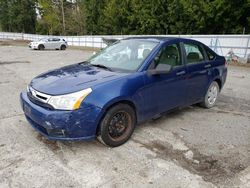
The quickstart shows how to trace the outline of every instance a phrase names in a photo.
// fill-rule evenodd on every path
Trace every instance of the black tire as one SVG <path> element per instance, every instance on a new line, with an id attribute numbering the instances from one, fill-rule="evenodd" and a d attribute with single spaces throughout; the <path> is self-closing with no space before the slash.
<path id="1" fill-rule="evenodd" d="M 130 106 L 129 105 L 120 103 L 110 108 L 106 113 L 104 117 L 100 123 L 97 135 L 98 140 L 102 143 L 111 147 L 116 147 L 121 145 L 125 143 L 131 136 L 134 130 L 136 122 L 136 117 L 134 109 Z"/>
<path id="2" fill-rule="evenodd" d="M 219 87 L 218 83 L 215 81 L 213 81 L 210 85 L 207 91 L 202 103 L 200 103 L 201 106 L 205 108 L 213 108 L 211 107 L 215 106 L 219 93 L 220 90 Z M 213 93 L 212 89 L 213 90 L 214 89 L 216 90 L 216 94 L 214 91 L 213 98 L 213 99 L 210 98 L 212 97 L 208 95 L 212 92 Z"/>
<path id="3" fill-rule="evenodd" d="M 61 45 L 60 49 L 62 50 L 66 50 L 66 46 L 65 45 Z"/>
<path id="4" fill-rule="evenodd" d="M 38 47 L 38 50 L 44 50 L 45 49 L 44 45 L 40 44 Z"/>

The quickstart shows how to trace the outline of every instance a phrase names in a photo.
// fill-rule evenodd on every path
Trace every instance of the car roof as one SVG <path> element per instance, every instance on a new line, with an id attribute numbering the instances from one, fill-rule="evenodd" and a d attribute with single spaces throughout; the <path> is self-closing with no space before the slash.
<path id="1" fill-rule="evenodd" d="M 177 40 L 177 39 L 183 41 L 198 42 L 198 41 L 191 39 L 184 38 L 178 37 L 172 37 L 156 36 L 140 36 L 136 37 L 130 37 L 122 39 L 125 40 L 140 39 L 151 40 L 159 42 L 164 42 L 168 41 Z"/>
<path id="2" fill-rule="evenodd" d="M 52 37 L 44 37 L 40 39 L 64 39 L 60 37 L 56 37 L 50 36 Z"/>

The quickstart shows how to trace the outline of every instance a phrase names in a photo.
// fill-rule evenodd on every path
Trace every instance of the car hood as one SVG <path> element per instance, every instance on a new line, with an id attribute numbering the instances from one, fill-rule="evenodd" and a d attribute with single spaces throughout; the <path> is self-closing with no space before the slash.
<path id="1" fill-rule="evenodd" d="M 34 41 L 30 42 L 30 44 L 38 44 L 40 42 L 38 41 Z"/>
<path id="2" fill-rule="evenodd" d="M 36 90 L 43 93 L 53 95 L 60 95 L 74 92 L 82 90 L 86 88 L 92 87 L 95 85 L 115 79 L 122 77 L 127 75 L 127 73 L 112 72 L 104 69 L 92 66 L 85 65 L 78 63 L 80 64 L 75 64 L 57 69 L 44 73 L 36 77 L 31 81 L 30 86 Z"/>

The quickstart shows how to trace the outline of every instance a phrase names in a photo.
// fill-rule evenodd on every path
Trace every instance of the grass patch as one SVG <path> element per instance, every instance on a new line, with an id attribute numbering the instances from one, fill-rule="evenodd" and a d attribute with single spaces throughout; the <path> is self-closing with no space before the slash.
<path id="1" fill-rule="evenodd" d="M 0 39 L 0 46 L 27 46 L 28 45 L 30 41 L 28 40 L 4 40 Z"/>

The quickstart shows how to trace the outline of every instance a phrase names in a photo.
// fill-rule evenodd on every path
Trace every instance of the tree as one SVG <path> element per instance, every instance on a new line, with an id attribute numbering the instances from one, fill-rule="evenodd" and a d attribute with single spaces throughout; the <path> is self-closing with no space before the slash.
<path id="1" fill-rule="evenodd" d="M 106 1 L 107 0 L 85 0 L 84 5 L 85 10 L 86 24 L 87 34 L 91 34 L 95 35 L 96 34 L 100 34 L 100 20 L 103 19 L 103 11 Z M 115 6 L 114 8 L 116 8 Z"/>
<path id="2" fill-rule="evenodd" d="M 32 0 L 0 0 L 0 22 L 2 30 L 12 32 L 20 32 L 33 33 L 35 32 L 36 20 L 36 1 Z"/>
<path id="3" fill-rule="evenodd" d="M 244 27 L 248 33 L 249 31 L 249 23 L 246 18 L 249 17 L 250 12 L 249 11 L 250 7 L 246 0 L 232 0 L 230 1 L 224 0 L 172 0 L 168 7 L 169 21 L 170 32 L 174 34 L 225 34 L 242 33 Z"/>
<path id="4" fill-rule="evenodd" d="M 48 34 L 62 34 L 63 32 L 63 28 L 61 20 L 62 21 L 60 0 L 39 0 L 39 13 L 41 17 L 41 19 L 37 22 L 45 27 L 47 27 Z"/>
<path id="5" fill-rule="evenodd" d="M 72 0 L 69 4 L 69 0 L 67 4 L 66 5 L 65 10 L 66 20 L 65 18 L 66 28 L 66 34 L 71 35 L 82 35 L 86 34 L 85 15 L 84 6 L 85 8 L 84 1 L 85 0 Z"/>
<path id="6" fill-rule="evenodd" d="M 165 34 L 167 33 L 168 21 L 167 8 L 169 4 L 168 0 L 158 0 L 154 1 L 146 0 L 139 1 L 141 0 L 133 0 L 132 3 L 132 7 L 133 13 L 129 18 L 133 26 L 133 30 L 132 33 L 137 34 Z"/>
<path id="7" fill-rule="evenodd" d="M 154 0 L 95 0 L 0 0 L 0 28 L 4 31 L 27 32 L 31 33 L 36 32 L 42 34 L 65 35 L 78 35 L 91 34 L 95 35 L 102 34 L 150 34 L 232 34 L 250 33 L 250 0 Z M 38 17 L 35 13 L 39 12 Z"/>
<path id="8" fill-rule="evenodd" d="M 205 10 L 204 15 L 206 15 L 206 27 L 202 30 L 199 32 L 205 32 L 209 34 L 231 34 L 236 33 L 241 34 L 243 30 L 244 27 L 248 27 L 247 20 L 247 13 L 249 16 L 249 11 L 248 11 L 250 7 L 247 8 L 247 1 L 245 0 L 233 0 L 229 1 L 225 0 L 215 0 L 211 1 L 207 0 L 206 4 L 208 4 L 208 6 L 203 6 Z"/>
<path id="9" fill-rule="evenodd" d="M 130 27 L 128 18 L 131 14 L 131 8 L 130 10 L 131 5 L 130 0 L 118 1 L 120 0 L 109 0 L 105 5 L 105 6 L 102 11 L 102 14 L 99 20 L 100 29 L 100 33 L 103 34 L 121 34 L 126 33 L 130 31 Z"/>

